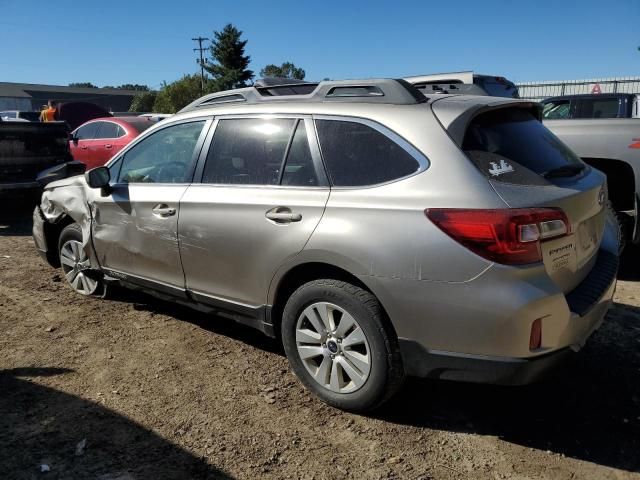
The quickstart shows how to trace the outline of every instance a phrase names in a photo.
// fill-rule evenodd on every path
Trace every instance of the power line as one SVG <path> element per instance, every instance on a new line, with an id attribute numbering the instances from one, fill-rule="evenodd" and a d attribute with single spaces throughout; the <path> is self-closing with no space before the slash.
<path id="1" fill-rule="evenodd" d="M 200 65 L 201 69 L 201 91 L 204 95 L 204 64 L 203 51 L 207 49 L 202 47 L 202 42 L 204 41 L 211 40 L 208 38 L 198 36 L 200 37 L 192 38 L 192 41 L 197 41 L 200 47 L 192 49 L 194 51 L 198 51 L 200 56 L 199 63 L 197 59 L 197 61 Z"/>

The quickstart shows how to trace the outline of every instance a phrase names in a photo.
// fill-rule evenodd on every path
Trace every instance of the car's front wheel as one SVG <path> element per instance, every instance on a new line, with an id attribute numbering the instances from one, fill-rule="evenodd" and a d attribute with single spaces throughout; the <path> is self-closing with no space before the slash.
<path id="1" fill-rule="evenodd" d="M 63 229 L 59 238 L 58 248 L 60 261 L 62 270 L 65 277 L 70 286 L 77 292 L 84 295 L 91 295 L 100 292 L 102 288 L 101 282 L 89 273 L 90 266 L 89 259 L 83 247 L 83 239 L 81 227 L 75 223 L 69 225 Z"/>
<path id="2" fill-rule="evenodd" d="M 323 279 L 307 283 L 296 290 L 287 301 L 282 318 L 282 337 L 285 350 L 293 371 L 306 387 L 328 404 L 342 409 L 354 411 L 367 411 L 379 406 L 393 394 L 401 384 L 404 376 L 397 340 L 385 321 L 382 309 L 377 299 L 369 292 L 357 286 L 339 280 Z"/>

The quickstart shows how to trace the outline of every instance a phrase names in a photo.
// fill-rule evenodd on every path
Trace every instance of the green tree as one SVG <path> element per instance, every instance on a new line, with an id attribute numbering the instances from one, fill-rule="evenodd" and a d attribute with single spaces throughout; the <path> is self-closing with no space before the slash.
<path id="1" fill-rule="evenodd" d="M 212 75 L 212 80 L 213 84 L 212 91 L 226 90 L 246 86 L 247 82 L 253 78 L 253 71 L 248 69 L 250 58 L 244 51 L 247 41 L 241 39 L 242 32 L 234 26 L 228 23 L 221 32 L 214 32 L 214 39 L 210 48 L 210 59 L 204 61 L 204 69 Z"/>
<path id="2" fill-rule="evenodd" d="M 293 79 L 304 80 L 306 73 L 304 69 L 297 67 L 291 62 L 286 62 L 279 66 L 274 64 L 270 64 L 266 66 L 259 72 L 262 77 L 276 77 Z"/>
<path id="3" fill-rule="evenodd" d="M 155 102 L 157 97 L 157 92 L 153 91 L 144 91 L 134 96 L 129 111 L 134 112 L 140 112 L 145 113 L 152 112 L 154 107 Z"/>
<path id="4" fill-rule="evenodd" d="M 101 87 L 106 89 L 108 88 L 115 89 L 132 90 L 148 92 L 150 89 L 147 85 L 135 84 L 121 84 L 123 85 L 115 86 L 107 86 Z"/>
<path id="5" fill-rule="evenodd" d="M 172 83 L 168 84 L 165 82 L 160 90 L 157 94 L 153 106 L 153 111 L 157 113 L 175 113 L 202 95 L 201 90 L 200 75 L 186 75 Z M 210 81 L 205 84 L 206 91 L 211 91 Z"/>
<path id="6" fill-rule="evenodd" d="M 74 83 L 69 83 L 68 85 L 69 87 L 84 88 L 99 88 L 90 82 L 76 82 Z"/>

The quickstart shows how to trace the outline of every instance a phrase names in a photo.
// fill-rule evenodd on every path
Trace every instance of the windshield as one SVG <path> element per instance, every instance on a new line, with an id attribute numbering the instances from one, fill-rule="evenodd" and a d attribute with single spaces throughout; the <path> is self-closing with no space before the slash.
<path id="1" fill-rule="evenodd" d="M 518 88 L 511 82 L 502 77 L 476 76 L 474 78 L 474 82 L 479 86 L 490 96 L 513 98 L 519 98 Z"/>
<path id="2" fill-rule="evenodd" d="M 528 110 L 520 108 L 503 108 L 482 114 L 473 119 L 465 134 L 463 149 L 467 155 L 481 171 L 491 179 L 512 183 L 527 184 L 549 184 L 542 176 L 550 177 L 549 172 L 556 171 L 560 168 L 572 165 L 579 167 L 584 166 L 581 160 Z M 572 176 L 580 172 L 581 168 L 564 168 L 562 176 Z"/>

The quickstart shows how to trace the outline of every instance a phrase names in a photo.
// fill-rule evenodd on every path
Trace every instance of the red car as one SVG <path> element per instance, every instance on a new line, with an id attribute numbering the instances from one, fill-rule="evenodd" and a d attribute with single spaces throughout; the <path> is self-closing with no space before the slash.
<path id="1" fill-rule="evenodd" d="M 85 123 L 72 132 L 70 143 L 70 148 L 73 158 L 86 164 L 87 170 L 104 165 L 107 161 L 141 133 L 155 123 L 143 117 L 105 117 L 91 120 Z"/>

